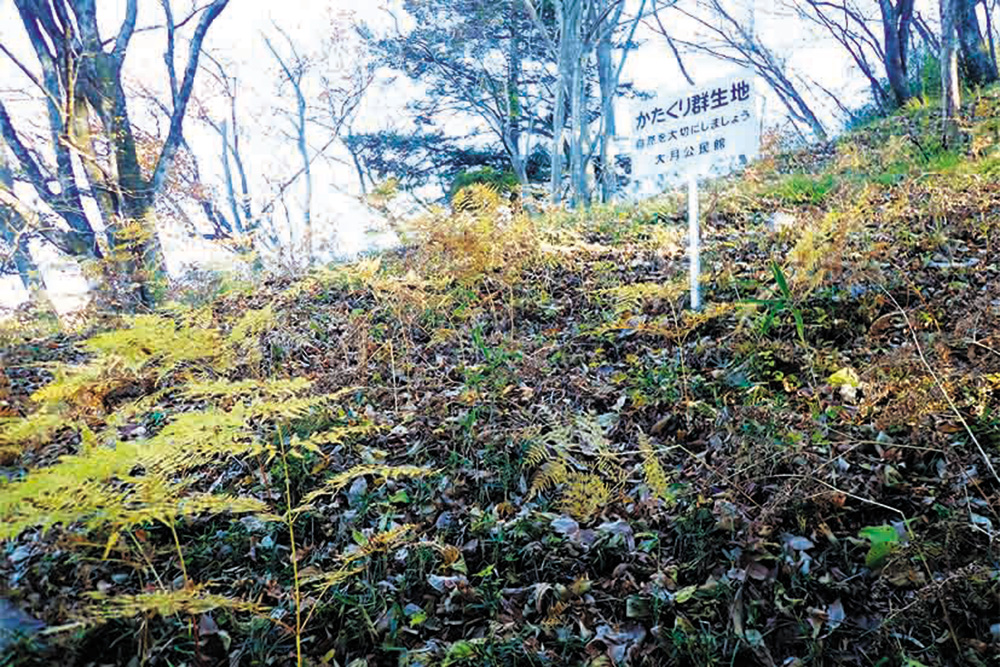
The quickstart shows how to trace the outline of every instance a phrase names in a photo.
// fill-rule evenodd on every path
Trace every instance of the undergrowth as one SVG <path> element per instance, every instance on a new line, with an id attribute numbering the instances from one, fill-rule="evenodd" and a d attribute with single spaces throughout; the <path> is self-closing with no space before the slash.
<path id="1" fill-rule="evenodd" d="M 492 184 L 478 183 L 456 191 L 452 206 L 413 223 L 406 248 L 135 317 L 96 321 L 74 334 L 27 318 L 4 325 L 0 505 L 4 550 L 1 597 L 45 624 L 45 630 L 8 640 L 3 664 L 112 662 L 118 664 L 538 665 L 543 664 L 989 664 L 999 651 L 992 627 L 1000 613 L 995 551 L 1000 433 L 1000 300 L 996 240 L 997 95 L 988 91 L 966 109 L 964 145 L 950 152 L 940 145 L 931 106 L 915 104 L 827 145 L 766 155 L 739 177 L 713 183 L 706 194 L 704 311 L 686 307 L 683 208 L 678 197 L 529 216 Z"/>

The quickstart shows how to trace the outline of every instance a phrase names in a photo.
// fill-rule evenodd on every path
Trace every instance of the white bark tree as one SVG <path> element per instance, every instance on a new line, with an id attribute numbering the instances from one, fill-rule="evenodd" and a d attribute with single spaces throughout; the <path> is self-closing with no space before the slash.
<path id="1" fill-rule="evenodd" d="M 941 67 L 943 126 L 944 142 L 946 146 L 954 146 L 958 140 L 958 112 L 961 104 L 960 81 L 958 65 L 959 42 L 958 25 L 960 5 L 962 0 L 939 0 L 940 17 L 942 28 L 940 56 Z"/>
<path id="2" fill-rule="evenodd" d="M 547 27 L 532 0 L 523 0 L 530 14 L 555 55 L 557 75 L 555 84 L 552 129 L 550 190 L 553 203 L 561 201 L 564 189 L 563 151 L 569 155 L 569 188 L 572 205 L 589 205 L 591 197 L 587 174 L 587 168 L 596 152 L 600 151 L 602 197 L 609 198 L 614 188 L 613 170 L 608 163 L 611 142 L 615 133 L 613 102 L 617 94 L 620 76 L 628 56 L 635 47 L 632 43 L 636 28 L 652 3 L 642 0 L 635 15 L 625 16 L 625 0 L 554 0 L 554 25 Z M 596 114 L 589 108 L 588 73 L 595 62 L 597 66 L 599 91 L 598 110 Z M 613 38 L 623 30 L 626 34 L 618 63 L 613 63 Z M 591 138 L 591 125 L 595 117 L 600 123 L 595 139 Z M 565 115 L 568 104 L 570 121 L 567 129 Z"/>

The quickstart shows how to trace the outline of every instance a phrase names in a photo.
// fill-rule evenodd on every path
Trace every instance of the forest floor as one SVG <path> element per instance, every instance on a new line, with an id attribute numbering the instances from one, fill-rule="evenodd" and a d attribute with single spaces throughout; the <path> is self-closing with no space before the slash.
<path id="1" fill-rule="evenodd" d="M 462 211 L 425 219 L 405 250 L 262 285 L 228 281 L 210 298 L 188 298 L 152 315 L 96 320 L 82 333 L 50 333 L 28 312 L 2 332 L 0 467 L 0 665 L 484 665 L 989 665 L 1000 659 L 1000 571 L 994 539 L 1000 529 L 1000 98 L 988 93 L 966 109 L 966 144 L 956 152 L 939 146 L 934 111 L 922 105 L 808 151 L 770 154 L 738 177 L 711 184 L 704 196 L 704 311 L 687 311 L 684 213 L 677 198 L 529 217 L 508 211 L 485 189 L 468 198 Z"/>

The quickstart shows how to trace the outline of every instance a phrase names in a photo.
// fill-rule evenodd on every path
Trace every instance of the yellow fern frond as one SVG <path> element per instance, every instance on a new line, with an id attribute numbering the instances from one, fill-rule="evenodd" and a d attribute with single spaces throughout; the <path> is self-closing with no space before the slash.
<path id="1" fill-rule="evenodd" d="M 12 418 L 0 419 L 0 445 L 14 446 L 15 445 L 22 446 L 44 442 L 61 429 L 75 426 L 73 422 L 60 415 L 41 411 L 26 418 Z"/>
<path id="2" fill-rule="evenodd" d="M 649 282 L 635 283 L 602 290 L 601 293 L 610 296 L 613 302 L 614 314 L 619 315 L 628 312 L 635 312 L 640 311 L 647 305 L 657 301 L 673 301 L 681 297 L 685 292 L 686 287 L 682 281 L 675 280 L 667 283 Z"/>
<path id="3" fill-rule="evenodd" d="M 574 473 L 569 479 L 560 503 L 561 508 L 568 514 L 577 519 L 585 521 L 589 520 L 597 514 L 608 504 L 611 494 L 604 482 L 599 476 L 588 473 Z"/>
<path id="4" fill-rule="evenodd" d="M 122 528 L 153 520 L 170 522 L 174 517 L 223 512 L 266 512 L 267 506 L 256 500 L 223 495 L 189 493 L 191 481 L 180 475 L 223 456 L 246 455 L 258 450 L 259 444 L 246 429 L 246 414 L 241 410 L 231 412 L 210 411 L 181 414 L 152 438 L 104 446 L 86 427 L 82 431 L 82 445 L 79 453 L 62 457 L 56 464 L 33 471 L 21 479 L 0 484 L 0 539 L 14 537 L 27 528 L 39 527 L 45 530 L 55 525 L 81 524 L 90 531 L 107 526 Z"/>
<path id="5" fill-rule="evenodd" d="M 251 454 L 260 446 L 246 428 L 247 412 L 240 407 L 229 412 L 213 410 L 183 413 L 177 416 L 155 436 L 147 440 L 137 458 L 139 463 L 153 472 L 168 476 L 196 468 L 220 457 Z"/>
<path id="6" fill-rule="evenodd" d="M 303 577 L 302 582 L 303 585 L 314 585 L 318 586 L 323 590 L 340 584 L 365 571 L 365 566 L 357 566 L 353 567 L 345 567 L 333 572 L 325 573 L 319 573 Z"/>
<path id="7" fill-rule="evenodd" d="M 342 583 L 365 570 L 365 566 L 356 565 L 359 561 L 378 553 L 384 553 L 397 548 L 403 544 L 412 540 L 415 526 L 411 524 L 404 524 L 376 534 L 369 537 L 361 544 L 354 546 L 337 558 L 344 565 L 332 573 L 320 573 L 304 578 L 303 583 L 310 585 L 317 585 L 324 591 L 331 587 Z"/>
<path id="8" fill-rule="evenodd" d="M 543 491 L 564 483 L 569 479 L 570 471 L 562 460 L 557 460 L 559 459 L 546 462 L 534 477 L 529 494 L 529 498 L 533 497 Z"/>
<path id="9" fill-rule="evenodd" d="M 360 424 L 349 426 L 340 426 L 314 434 L 308 438 L 309 442 L 318 445 L 336 445 L 352 439 L 370 436 L 385 428 L 373 423 L 368 422 L 364 422 Z"/>
<path id="10" fill-rule="evenodd" d="M 271 306 L 267 306 L 261 309 L 251 309 L 246 311 L 237 323 L 233 327 L 227 338 L 228 342 L 233 345 L 239 345 L 253 337 L 269 331 L 277 325 L 277 318 Z"/>
<path id="11" fill-rule="evenodd" d="M 325 395 L 320 396 L 277 400 L 259 401 L 252 404 L 248 409 L 253 416 L 269 420 L 280 421 L 288 421 L 302 418 L 318 411 L 322 412 L 328 408 L 330 397 Z"/>
<path id="12" fill-rule="evenodd" d="M 206 382 L 191 382 L 184 387 L 183 392 L 187 397 L 197 399 L 230 400 L 251 396 L 275 399 L 290 398 L 307 390 L 312 385 L 311 381 L 305 378 L 296 378 L 292 379 L 260 380 L 249 379 L 233 382 L 225 380 L 217 380 Z"/>
<path id="13" fill-rule="evenodd" d="M 570 607 L 565 601 L 556 600 L 549 609 L 545 617 L 542 621 L 542 626 L 549 630 L 553 630 L 563 624 L 564 620 L 562 617 L 563 613 Z"/>
<path id="14" fill-rule="evenodd" d="M 458 190 L 452 200 L 452 206 L 455 211 L 466 212 L 493 211 L 501 204 L 501 197 L 498 187 L 491 183 L 473 183 Z"/>
<path id="15" fill-rule="evenodd" d="M 89 363 L 76 366 L 65 366 L 57 368 L 55 379 L 34 392 L 30 397 L 33 402 L 56 410 L 91 411 L 103 409 L 102 401 L 105 395 L 121 384 L 130 380 L 132 376 L 119 372 L 120 364 L 116 358 L 99 358 Z"/>
<path id="16" fill-rule="evenodd" d="M 534 443 L 530 447 L 525 455 L 524 464 L 529 467 L 536 467 L 543 463 L 549 456 L 549 450 L 544 444 L 538 443 Z"/>
<path id="17" fill-rule="evenodd" d="M 218 358 L 221 352 L 220 339 L 215 329 L 179 325 L 170 318 L 153 314 L 137 316 L 131 319 L 129 328 L 115 330 L 96 335 L 86 342 L 86 347 L 104 357 L 113 357 L 122 360 L 128 370 L 137 371 L 152 363 L 160 369 L 161 374 L 165 374 L 186 363 L 209 361 Z"/>
<path id="18" fill-rule="evenodd" d="M 677 499 L 671 488 L 666 474 L 663 469 L 648 437 L 645 433 L 639 432 L 640 451 L 643 457 L 643 470 L 647 485 L 652 495 L 667 503 L 672 503 Z"/>
<path id="19" fill-rule="evenodd" d="M 265 333 L 277 327 L 277 318 L 271 306 L 260 309 L 248 310 L 232 328 L 226 340 L 230 351 L 238 355 L 242 355 L 249 364 L 253 366 L 259 365 L 263 359 L 263 352 L 260 346 L 260 336 Z"/>
<path id="20" fill-rule="evenodd" d="M 360 557 L 388 551 L 411 539 L 415 526 L 411 524 L 403 524 L 381 532 L 376 533 L 370 537 L 355 551 L 349 552 L 343 556 L 344 561 L 353 562 Z"/>
<path id="21" fill-rule="evenodd" d="M 87 595 L 95 602 L 82 614 L 85 619 L 99 622 L 122 618 L 129 618 L 142 614 L 169 616 L 180 614 L 194 615 L 206 613 L 218 609 L 259 614 L 267 610 L 258 604 L 228 597 L 209 593 L 204 586 L 194 586 L 174 591 L 161 591 L 131 595 L 116 595 L 112 597 L 101 593 L 94 592 Z"/>

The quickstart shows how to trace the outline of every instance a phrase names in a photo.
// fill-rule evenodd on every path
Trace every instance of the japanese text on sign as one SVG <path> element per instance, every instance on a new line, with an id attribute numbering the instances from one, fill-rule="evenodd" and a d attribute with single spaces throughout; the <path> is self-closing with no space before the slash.
<path id="1" fill-rule="evenodd" d="M 635 130 L 644 130 L 647 126 L 665 122 L 670 119 L 679 119 L 706 113 L 729 106 L 731 102 L 735 103 L 750 101 L 750 85 L 744 80 L 733 83 L 730 89 L 718 87 L 708 92 L 700 92 L 689 97 L 676 100 L 667 107 L 657 106 L 651 110 L 641 109 L 636 119 Z"/>
<path id="2" fill-rule="evenodd" d="M 741 73 L 688 93 L 659 95 L 651 99 L 636 102 L 630 111 L 629 135 L 619 138 L 619 164 L 623 157 L 630 167 L 628 176 L 634 181 L 653 177 L 658 181 L 688 175 L 721 174 L 747 162 L 756 155 L 759 142 L 759 131 L 751 73 Z"/>

